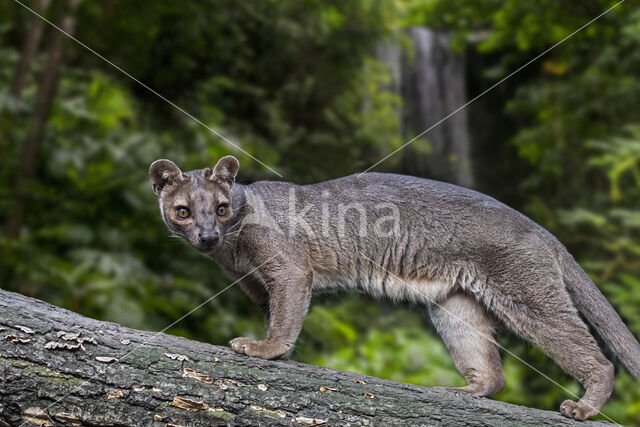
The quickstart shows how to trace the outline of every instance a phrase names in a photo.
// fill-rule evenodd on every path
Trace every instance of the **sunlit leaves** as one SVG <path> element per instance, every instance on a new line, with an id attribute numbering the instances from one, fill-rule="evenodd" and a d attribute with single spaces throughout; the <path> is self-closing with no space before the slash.
<path id="1" fill-rule="evenodd" d="M 598 154 L 589 159 L 589 164 L 600 167 L 606 170 L 610 185 L 610 192 L 612 200 L 617 202 L 624 198 L 635 197 L 639 195 L 638 190 L 640 187 L 640 125 L 631 125 L 626 127 L 626 136 L 615 136 L 605 141 L 592 142 L 590 146 L 597 150 Z M 635 185 L 636 190 L 632 193 L 627 192 L 620 189 L 623 184 L 626 190 L 630 188 L 629 184 Z M 626 179 L 631 182 L 622 181 Z"/>

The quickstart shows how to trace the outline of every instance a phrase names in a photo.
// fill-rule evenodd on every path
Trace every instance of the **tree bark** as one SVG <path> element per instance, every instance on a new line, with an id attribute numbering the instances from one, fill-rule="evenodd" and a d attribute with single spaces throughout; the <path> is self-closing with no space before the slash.
<path id="1" fill-rule="evenodd" d="M 31 20 L 31 25 L 23 44 L 19 61 L 16 67 L 10 88 L 9 94 L 16 99 L 20 99 L 29 72 L 32 61 L 37 51 L 41 38 L 44 26 L 44 21 L 34 15 Z M 38 0 L 33 2 L 32 9 L 41 14 L 45 13 L 48 7 L 50 0 Z"/>
<path id="2" fill-rule="evenodd" d="M 46 61 L 39 84 L 39 89 L 35 104 L 33 123 L 28 131 L 22 144 L 21 153 L 18 167 L 15 174 L 13 193 L 14 201 L 8 210 L 4 228 L 5 235 L 10 238 L 18 237 L 22 226 L 25 207 L 25 185 L 35 174 L 38 156 L 57 87 L 60 67 L 62 62 L 65 35 L 61 32 L 56 30 L 53 34 Z M 68 8 L 65 12 L 61 28 L 70 35 L 73 31 L 75 22 L 73 12 L 80 0 L 70 0 Z"/>
<path id="3" fill-rule="evenodd" d="M 439 389 L 421 387 L 290 361 L 267 361 L 236 354 L 226 347 L 215 346 L 165 334 L 134 330 L 111 323 L 97 321 L 22 295 L 0 290 L 0 425 L 84 425 L 181 425 L 198 426 L 221 425 L 457 425 L 475 426 L 526 425 L 570 425 L 591 426 L 607 424 L 600 421 L 576 422 L 563 417 L 557 412 L 543 411 Z"/>

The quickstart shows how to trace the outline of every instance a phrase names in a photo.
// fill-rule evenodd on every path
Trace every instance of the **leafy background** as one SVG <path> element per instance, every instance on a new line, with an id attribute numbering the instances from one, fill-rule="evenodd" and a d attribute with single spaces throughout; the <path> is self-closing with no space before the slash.
<path id="1" fill-rule="evenodd" d="M 477 94 L 614 4 L 610 1 L 393 0 L 203 1 L 81 2 L 53 1 L 45 14 L 56 23 L 72 17 L 77 38 L 282 173 L 287 180 L 307 183 L 361 171 L 415 135 L 399 133 L 397 110 L 400 99 L 387 91 L 390 73 L 374 56 L 375 45 L 415 24 L 453 33 L 452 47 L 467 56 L 469 98 Z M 44 76 L 52 72 L 46 58 L 54 48 L 55 31 L 45 25 L 42 43 L 25 75 L 26 83 L 19 98 L 9 94 L 25 38 L 36 20 L 14 1 L 0 3 L 0 222 L 0 286 L 94 317 L 142 329 L 160 330 L 230 283 L 219 268 L 165 232 L 147 176 L 148 165 L 158 157 L 172 158 L 186 170 L 213 165 L 221 155 L 232 153 L 241 159 L 241 182 L 277 178 L 246 155 L 234 151 L 219 138 L 67 38 L 49 113 L 38 118 L 36 102 Z M 640 7 L 629 0 L 468 107 L 477 188 L 522 211 L 556 234 L 598 283 L 637 337 L 640 331 Z M 294 356 L 301 361 L 424 385 L 463 385 L 462 380 L 420 306 L 395 307 L 357 295 L 338 294 L 315 298 Z M 171 333 L 220 345 L 238 335 L 262 336 L 262 318 L 240 289 L 232 288 L 170 329 Z M 567 393 L 505 353 L 504 364 L 507 386 L 496 399 L 555 410 Z M 620 423 L 640 425 L 640 387 L 623 368 L 617 370 L 615 394 L 602 410 Z M 536 349 L 507 334 L 501 341 L 507 348 L 573 392 L 581 393 L 579 385 Z M 31 132 L 41 124 L 44 130 L 37 141 L 32 174 L 26 172 L 22 152 Z M 402 166 L 392 158 L 376 169 L 403 173 Z"/>

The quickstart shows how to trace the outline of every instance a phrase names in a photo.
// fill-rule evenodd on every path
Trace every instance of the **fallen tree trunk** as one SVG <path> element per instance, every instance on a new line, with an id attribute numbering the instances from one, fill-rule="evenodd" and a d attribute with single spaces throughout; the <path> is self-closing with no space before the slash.
<path id="1" fill-rule="evenodd" d="M 580 423 L 562 417 L 559 413 L 528 408 L 443 390 L 426 388 L 289 361 L 266 361 L 235 354 L 230 349 L 197 342 L 174 336 L 130 329 L 111 323 L 97 321 L 25 296 L 0 290 L 0 426 L 25 424 L 48 425 L 179 425 L 199 426 L 220 425 L 419 425 L 596 425 L 605 423 L 593 421 Z"/>

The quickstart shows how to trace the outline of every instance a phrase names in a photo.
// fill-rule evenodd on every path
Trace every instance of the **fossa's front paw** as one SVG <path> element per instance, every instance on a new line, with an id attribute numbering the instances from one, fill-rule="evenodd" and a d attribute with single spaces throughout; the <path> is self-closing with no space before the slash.
<path id="1" fill-rule="evenodd" d="M 231 348 L 238 353 L 265 359 L 276 359 L 290 353 L 292 346 L 276 340 L 266 340 L 256 341 L 250 338 L 243 337 L 239 337 L 230 341 Z"/>

